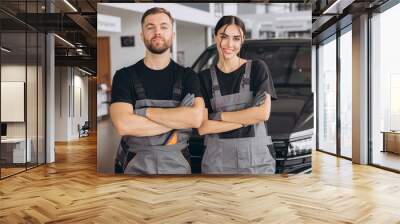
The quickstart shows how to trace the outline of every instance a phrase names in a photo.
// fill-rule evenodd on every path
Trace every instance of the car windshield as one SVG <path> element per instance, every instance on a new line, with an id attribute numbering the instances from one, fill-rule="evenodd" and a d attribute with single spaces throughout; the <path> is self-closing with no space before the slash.
<path id="1" fill-rule="evenodd" d="M 311 86 L 311 66 L 309 57 L 311 56 L 309 47 L 301 46 L 264 46 L 250 45 L 245 48 L 243 53 L 243 57 L 249 59 L 259 59 L 264 60 L 270 69 L 274 83 L 276 87 L 281 87 L 279 86 L 288 87 L 286 86 L 291 85 L 304 86 L 302 85 Z"/>
<path id="2" fill-rule="evenodd" d="M 293 42 L 280 41 L 271 42 L 259 40 L 261 41 L 250 41 L 245 43 L 241 51 L 241 57 L 248 59 L 260 59 L 266 62 L 270 70 L 278 98 L 278 100 L 272 102 L 270 121 L 267 122 L 270 135 L 274 138 L 285 139 L 293 132 L 308 129 L 313 127 L 313 96 L 311 90 L 311 50 L 310 43 L 305 41 Z M 192 67 L 195 72 L 198 72 L 208 68 L 217 62 L 218 58 L 215 47 L 211 47 L 202 54 Z"/>
<path id="3" fill-rule="evenodd" d="M 240 56 L 247 59 L 259 59 L 264 60 L 269 67 L 270 68 L 274 83 L 276 87 L 281 86 L 286 87 L 294 85 L 298 87 L 302 86 L 307 87 L 311 87 L 311 57 L 310 46 L 304 43 L 298 44 L 294 43 L 286 44 L 272 43 L 274 44 L 264 43 L 266 44 L 261 43 L 251 44 L 249 43 L 244 45 Z M 218 58 L 215 46 L 205 51 L 193 66 L 193 71 L 198 72 L 210 68 L 211 65 L 215 64 Z"/>

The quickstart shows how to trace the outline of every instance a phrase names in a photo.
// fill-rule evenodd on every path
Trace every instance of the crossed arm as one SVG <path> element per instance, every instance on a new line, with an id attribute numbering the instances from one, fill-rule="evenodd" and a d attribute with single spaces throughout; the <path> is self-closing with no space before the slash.
<path id="1" fill-rule="evenodd" d="M 221 121 L 208 120 L 204 120 L 198 131 L 200 135 L 220 133 L 229 131 L 244 127 L 245 126 L 250 125 L 265 121 L 269 119 L 270 114 L 271 102 L 271 98 L 268 94 L 264 103 L 259 106 L 256 106 L 237 111 L 231 112 L 221 112 Z"/>
<path id="2" fill-rule="evenodd" d="M 201 97 L 195 97 L 193 107 L 162 108 L 150 108 L 146 110 L 146 117 L 139 116 L 134 113 L 134 109 L 132 105 L 128 103 L 119 102 L 111 104 L 110 110 L 111 120 L 119 135 L 130 135 L 140 137 L 149 136 L 153 136 L 169 132 L 174 129 L 197 128 L 200 126 L 203 119 L 204 100 Z"/>

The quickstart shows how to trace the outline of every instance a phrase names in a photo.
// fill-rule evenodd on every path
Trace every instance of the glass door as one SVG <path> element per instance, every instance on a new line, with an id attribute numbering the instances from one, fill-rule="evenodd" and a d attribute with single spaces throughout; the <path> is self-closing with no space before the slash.
<path id="1" fill-rule="evenodd" d="M 400 32 L 396 28 L 400 19 L 400 4 L 398 4 L 381 13 L 375 13 L 371 19 L 371 85 L 370 83 L 371 90 L 370 105 L 371 103 L 370 119 L 371 123 L 370 128 L 370 136 L 372 143 L 371 153 L 372 164 L 395 170 L 400 171 L 400 105 L 399 101 L 400 89 L 400 64 L 398 58 L 398 54 L 400 50 L 400 45 L 398 40 L 400 39 Z"/>
<path id="2" fill-rule="evenodd" d="M 1 79 L 1 120 L 2 128 L 1 151 L 1 175 L 4 177 L 26 170 L 26 162 L 31 162 L 31 151 L 27 150 L 26 130 L 27 126 L 26 111 L 26 85 L 27 71 L 26 60 L 27 62 L 26 33 L 25 32 L 2 32 L 1 37 Z"/>
<path id="3" fill-rule="evenodd" d="M 336 35 L 334 35 L 324 42 L 320 44 L 317 51 L 318 75 L 318 139 L 318 150 L 336 154 L 336 134 L 337 130 L 336 119 L 336 79 L 337 75 L 336 70 Z"/>
<path id="4" fill-rule="evenodd" d="M 339 39 L 340 43 L 340 104 L 340 155 L 348 158 L 352 158 L 352 34 L 351 25 L 341 31 L 341 35 Z"/>

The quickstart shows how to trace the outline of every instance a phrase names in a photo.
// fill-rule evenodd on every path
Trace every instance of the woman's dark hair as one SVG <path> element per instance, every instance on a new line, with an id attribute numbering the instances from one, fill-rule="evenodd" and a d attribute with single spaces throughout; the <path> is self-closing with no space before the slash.
<path id="1" fill-rule="evenodd" d="M 242 30 L 243 34 L 243 36 L 246 32 L 245 26 L 243 21 L 239 18 L 235 16 L 223 16 L 217 23 L 214 30 L 214 34 L 217 35 L 218 30 L 222 27 L 226 25 L 237 25 Z M 225 28 L 226 29 L 228 26 L 225 27 Z"/>
<path id="2" fill-rule="evenodd" d="M 169 11 L 163 8 L 159 7 L 154 7 L 149 9 L 142 15 L 141 22 L 142 26 L 143 26 L 145 19 L 147 16 L 155 14 L 164 14 L 168 16 L 171 21 L 172 25 L 174 21 L 174 20 L 171 15 Z"/>

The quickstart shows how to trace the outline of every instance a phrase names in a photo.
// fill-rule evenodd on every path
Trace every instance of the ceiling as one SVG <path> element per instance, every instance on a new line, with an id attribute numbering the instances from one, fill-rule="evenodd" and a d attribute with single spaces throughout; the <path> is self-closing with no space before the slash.
<path id="1" fill-rule="evenodd" d="M 382 5 L 389 0 L 312 0 L 312 30 L 313 42 L 316 43 L 325 38 L 335 33 L 337 29 L 341 29 L 348 25 L 352 23 L 352 18 L 361 15 L 359 14 L 367 13 L 374 10 Z"/>
<path id="2" fill-rule="evenodd" d="M 62 38 L 74 45 L 74 47 L 59 38 L 55 38 L 56 65 L 72 65 L 84 67 L 91 71 L 96 72 L 96 37 L 97 13 L 96 9 L 99 2 L 136 2 L 134 1 L 90 0 L 0 0 L 0 25 L 3 33 L 14 33 L 8 34 L 3 38 L 10 38 L 5 42 L 14 42 L 13 44 L 9 44 L 8 48 L 12 47 L 16 49 L 24 50 L 25 38 L 20 38 L 16 37 L 18 33 L 25 32 L 25 30 L 35 32 L 53 32 Z M 346 15 L 351 23 L 351 17 L 378 7 L 388 0 L 311 0 L 306 2 L 312 5 L 312 30 L 313 40 L 329 35 L 329 28 L 334 33 L 339 20 L 343 21 Z M 31 52 L 30 48 L 35 45 L 28 44 L 27 53 Z M 288 2 L 283 0 L 281 1 L 272 0 L 267 2 Z M 7 46 L 3 40 L 3 46 Z"/>
<path id="3" fill-rule="evenodd" d="M 94 74 L 96 73 L 96 24 L 97 26 L 96 17 L 97 16 L 96 7 L 97 3 L 102 1 L 90 0 L 70 0 L 66 1 L 62 0 L 0 0 L 0 24 L 2 32 L 2 45 L 12 50 L 7 56 L 7 60 L 14 61 L 23 60 L 26 55 L 28 59 L 36 56 L 36 51 L 41 51 L 45 44 L 36 43 L 37 35 L 46 32 L 56 33 L 59 36 L 55 38 L 55 60 L 56 66 L 62 66 L 67 65 L 80 67 Z M 25 38 L 25 31 L 27 34 Z"/>

